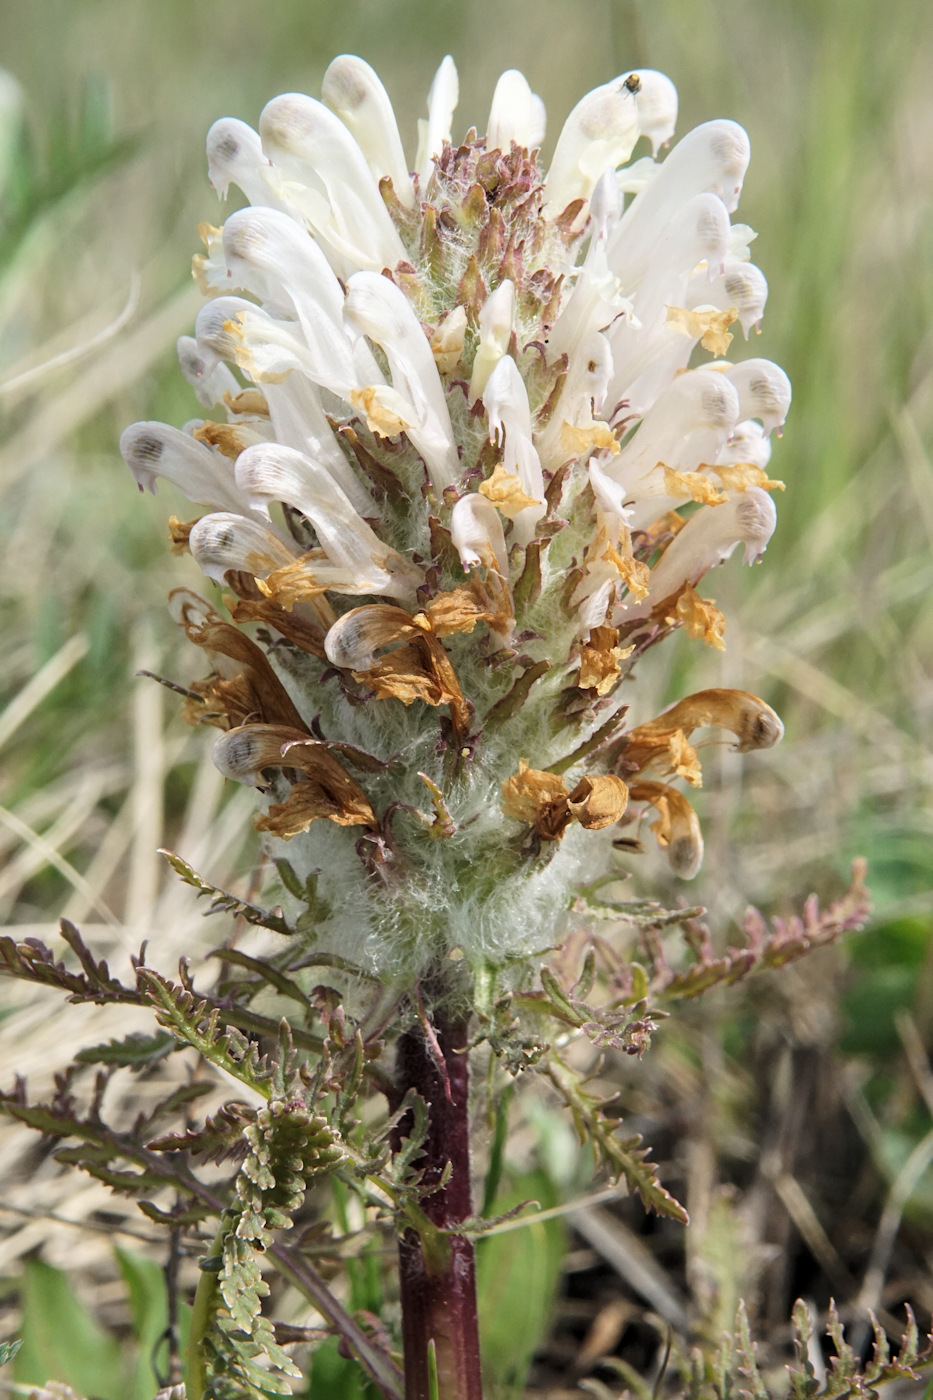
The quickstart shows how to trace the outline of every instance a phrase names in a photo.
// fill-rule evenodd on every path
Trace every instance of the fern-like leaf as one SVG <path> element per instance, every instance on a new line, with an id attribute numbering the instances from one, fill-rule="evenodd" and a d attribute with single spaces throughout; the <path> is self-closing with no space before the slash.
<path id="1" fill-rule="evenodd" d="M 203 1058 L 266 1098 L 270 1097 L 270 1069 L 261 1062 L 257 1048 L 237 1029 L 223 1022 L 219 1008 L 165 978 L 154 970 L 140 967 L 137 971 L 140 986 L 154 1006 L 158 1021 L 182 1042 L 193 1047 Z"/>
<path id="2" fill-rule="evenodd" d="M 18 944 L 8 936 L 0 937 L 0 973 L 35 983 L 52 986 L 67 993 L 70 1001 L 77 1003 L 90 1001 L 102 1004 L 121 1002 L 140 1004 L 140 995 L 135 989 L 127 987 L 111 976 L 106 962 L 95 960 L 74 925 L 63 918 L 60 923 L 62 936 L 76 954 L 83 970 L 82 974 L 72 971 L 39 940 L 30 938 Z"/>
<path id="3" fill-rule="evenodd" d="M 245 1155 L 247 1145 L 243 1135 L 245 1126 L 255 1120 L 256 1110 L 246 1103 L 234 1101 L 223 1105 L 214 1116 L 207 1118 L 200 1129 L 190 1128 L 180 1134 L 170 1133 L 148 1142 L 148 1150 L 158 1152 L 185 1152 L 219 1164 L 231 1158 L 236 1159 Z"/>
<path id="4" fill-rule="evenodd" d="M 639 1136 L 625 1139 L 618 1136 L 619 1124 L 603 1115 L 601 1102 L 584 1090 L 580 1078 L 554 1053 L 544 1071 L 570 1109 L 581 1142 L 591 1144 L 599 1161 L 616 1179 L 624 1177 L 630 1188 L 638 1194 L 645 1208 L 684 1224 L 688 1223 L 687 1211 L 659 1182 L 655 1166 L 647 1161 L 648 1149 L 642 1148 Z"/>
<path id="5" fill-rule="evenodd" d="M 248 923 L 259 926 L 284 935 L 293 935 L 295 931 L 289 924 L 280 908 L 268 911 L 214 885 L 203 877 L 181 857 L 165 848 L 158 852 L 164 856 L 172 868 L 185 883 L 198 891 L 199 896 L 209 896 L 211 902 L 206 914 L 226 912 L 242 918 Z"/>
<path id="6" fill-rule="evenodd" d="M 149 1035 L 136 1032 L 118 1040 L 83 1049 L 75 1055 L 75 1060 L 82 1064 L 100 1064 L 131 1069 L 137 1071 L 150 1068 L 168 1055 L 180 1048 L 177 1039 L 164 1031 Z"/>
<path id="7" fill-rule="evenodd" d="M 236 1178 L 234 1200 L 225 1217 L 217 1286 L 217 1311 L 202 1344 L 210 1379 L 206 1394 L 217 1400 L 262 1400 L 266 1395 L 289 1393 L 287 1379 L 301 1374 L 275 1337 L 273 1325 L 262 1313 L 262 1299 L 269 1293 L 258 1262 L 271 1243 L 274 1230 L 291 1228 L 293 1212 L 301 1205 L 310 1179 L 334 1169 L 344 1156 L 325 1120 L 309 1111 L 301 1101 L 275 1097 L 255 1114 L 242 1132 L 246 1155 Z"/>

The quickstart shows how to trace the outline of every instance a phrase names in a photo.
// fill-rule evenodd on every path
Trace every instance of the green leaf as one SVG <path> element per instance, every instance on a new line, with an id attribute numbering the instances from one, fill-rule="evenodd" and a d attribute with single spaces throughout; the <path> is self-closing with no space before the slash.
<path id="1" fill-rule="evenodd" d="M 181 1133 L 172 1132 L 148 1142 L 147 1146 L 150 1151 L 161 1152 L 183 1151 L 203 1156 L 206 1161 L 222 1162 L 242 1145 L 244 1127 L 255 1119 L 256 1109 L 247 1104 L 235 1100 L 222 1106 L 213 1117 L 208 1117 L 200 1128 L 192 1127 Z"/>
<path id="2" fill-rule="evenodd" d="M 93 1001 L 102 1004 L 117 1002 L 139 1003 L 139 995 L 135 990 L 124 986 L 111 976 L 106 961 L 96 961 L 75 926 L 63 918 L 60 925 L 62 936 L 75 953 L 83 969 L 83 974 L 72 971 L 61 960 L 57 961 L 51 950 L 35 938 L 17 945 L 9 936 L 0 937 L 0 972 L 23 980 L 53 986 L 69 994 L 69 999 L 74 1002 Z"/>
<path id="3" fill-rule="evenodd" d="M 523 1228 L 481 1238 L 476 1249 L 478 1302 L 484 1367 L 490 1390 L 501 1400 L 520 1396 L 533 1354 L 546 1332 L 559 1282 L 566 1227 L 560 1218 L 537 1222 L 532 1216 Z M 558 1203 L 554 1187 L 545 1172 L 537 1171 L 514 1178 L 508 1192 L 497 1197 L 496 1210 L 507 1210 L 533 1197 L 546 1209 Z"/>
<path id="4" fill-rule="evenodd" d="M 297 899 L 302 899 L 304 895 L 304 885 L 288 860 L 284 858 L 276 858 L 274 863 L 280 879 L 285 889 Z"/>
<path id="5" fill-rule="evenodd" d="M 311 1010 L 311 1004 L 307 996 L 296 983 L 267 960 L 254 957 L 238 949 L 222 948 L 213 951 L 209 956 L 220 959 L 229 964 L 242 967 L 254 973 L 280 994 L 297 1002 L 306 1010 Z"/>
<path id="6" fill-rule="evenodd" d="M 546 1072 L 570 1110 L 581 1141 L 590 1143 L 598 1159 L 616 1178 L 624 1176 L 630 1188 L 638 1194 L 645 1208 L 684 1224 L 688 1223 L 687 1210 L 660 1184 L 654 1164 L 647 1160 L 649 1149 L 642 1148 L 639 1136 L 623 1139 L 618 1136 L 620 1123 L 604 1116 L 601 1102 L 585 1091 L 579 1078 L 557 1055 L 553 1055 Z"/>
<path id="7" fill-rule="evenodd" d="M 151 969 L 140 967 L 136 970 L 141 986 L 156 1008 L 158 1020 L 180 1039 L 197 1050 L 204 1058 L 268 1099 L 270 1095 L 269 1071 L 260 1065 L 257 1049 L 238 1030 L 224 1024 L 216 1007 L 210 1009 L 207 1000 L 198 998 Z"/>
<path id="8" fill-rule="evenodd" d="M 100 1329 L 76 1295 L 66 1273 L 36 1259 L 27 1265 L 22 1278 L 21 1296 L 23 1344 L 14 1363 L 14 1379 L 21 1385 L 42 1385 L 52 1377 L 70 1384 L 80 1395 L 99 1397 L 103 1400 L 127 1400 L 126 1378 L 119 1343 Z"/>
<path id="9" fill-rule="evenodd" d="M 130 1394 L 133 1400 L 149 1400 L 160 1386 L 152 1364 L 154 1354 L 165 1333 L 168 1323 L 168 1296 L 164 1273 L 159 1265 L 131 1251 L 116 1247 L 115 1253 L 120 1270 L 128 1289 L 134 1336 L 136 1343 L 136 1360 Z"/>
<path id="10" fill-rule="evenodd" d="M 14 1358 L 20 1349 L 23 1343 L 22 1338 L 0 1343 L 0 1367 Z"/>
<path id="11" fill-rule="evenodd" d="M 166 1032 L 157 1032 L 152 1035 L 135 1032 L 120 1040 L 114 1040 L 81 1050 L 74 1057 L 79 1064 L 105 1064 L 137 1070 L 149 1068 L 179 1048 L 177 1040 Z"/>
<path id="12" fill-rule="evenodd" d="M 198 891 L 199 895 L 210 895 L 211 903 L 208 913 L 227 912 L 243 918 L 249 923 L 286 935 L 292 935 L 294 931 L 285 919 L 281 909 L 269 911 L 241 899 L 237 896 L 214 885 L 206 880 L 178 855 L 162 848 L 159 853 L 163 855 L 176 873 L 185 883 Z"/>
<path id="13" fill-rule="evenodd" d="M 515 682 L 509 692 L 493 705 L 484 720 L 484 726 L 491 727 L 508 720 L 523 706 L 534 683 L 550 670 L 550 662 L 540 659 L 527 669 Z"/>
<path id="14" fill-rule="evenodd" d="M 340 1354 L 340 1339 L 333 1336 L 316 1348 L 311 1359 L 308 1388 L 305 1394 L 308 1400 L 380 1400 L 380 1392 L 369 1382 L 356 1361 Z"/>

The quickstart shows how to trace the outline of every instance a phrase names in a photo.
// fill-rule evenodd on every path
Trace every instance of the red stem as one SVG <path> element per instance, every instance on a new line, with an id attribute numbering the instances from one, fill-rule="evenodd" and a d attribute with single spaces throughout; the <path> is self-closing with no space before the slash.
<path id="1" fill-rule="evenodd" d="M 455 1234 L 442 1236 L 440 1256 L 427 1258 L 417 1231 L 408 1229 L 399 1242 L 399 1256 L 405 1374 L 405 1400 L 431 1400 L 435 1392 L 440 1400 L 482 1400 L 482 1393 L 473 1241 Z M 470 1149 L 468 1111 L 469 1076 L 466 1021 L 455 1021 L 435 1012 L 434 1025 L 438 1044 L 430 1047 L 420 1024 L 403 1035 L 398 1042 L 396 1067 L 399 1102 L 409 1089 L 415 1089 L 428 1105 L 429 1124 L 422 1155 L 418 1161 L 424 1186 L 431 1188 L 441 1180 L 449 1162 L 451 1171 L 447 1185 L 422 1198 L 422 1209 L 433 1225 L 446 1231 L 471 1216 Z M 396 1134 L 401 1141 L 412 1126 L 406 1117 Z M 438 1045 L 447 1069 L 443 1077 L 437 1060 Z M 436 1392 L 432 1389 L 432 1365 L 436 1365 Z"/>

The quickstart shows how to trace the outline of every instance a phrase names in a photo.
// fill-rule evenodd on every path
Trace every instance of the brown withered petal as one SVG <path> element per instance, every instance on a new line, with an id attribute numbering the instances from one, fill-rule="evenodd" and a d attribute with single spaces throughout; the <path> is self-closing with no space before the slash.
<path id="1" fill-rule="evenodd" d="M 523 510 L 539 503 L 524 491 L 517 474 L 507 471 L 502 463 L 497 463 L 492 476 L 480 483 L 478 490 L 493 503 L 504 517 L 511 520 Z"/>
<path id="2" fill-rule="evenodd" d="M 726 622 L 724 614 L 714 606 L 714 600 L 703 599 L 690 584 L 686 584 L 677 596 L 672 610 L 669 599 L 664 609 L 666 621 L 682 623 L 687 634 L 691 639 L 700 640 L 717 650 L 725 651 L 724 633 Z"/>
<path id="3" fill-rule="evenodd" d="M 371 812 L 369 817 L 362 813 L 341 808 L 326 792 L 320 784 L 309 780 L 294 784 L 290 795 L 284 803 L 272 804 L 266 814 L 257 814 L 253 820 L 255 828 L 287 840 L 308 829 L 315 820 L 326 819 L 343 826 L 371 824 Z"/>
<path id="4" fill-rule="evenodd" d="M 192 435 L 196 440 L 217 448 L 220 453 L 234 462 L 241 452 L 255 440 L 255 435 L 241 424 L 211 422 L 206 420 L 201 427 L 195 429 Z"/>
<path id="5" fill-rule="evenodd" d="M 634 601 L 639 601 L 647 596 L 650 584 L 650 571 L 647 564 L 634 559 L 631 552 L 622 552 L 609 545 L 601 557 L 615 567 Z"/>
<path id="6" fill-rule="evenodd" d="M 724 488 L 729 491 L 741 491 L 752 485 L 768 491 L 775 489 L 785 491 L 785 482 L 768 478 L 767 473 L 760 467 L 753 463 L 737 463 L 732 465 L 714 465 L 710 469 L 720 480 Z"/>
<path id="7" fill-rule="evenodd" d="M 320 783 L 330 795 L 337 799 L 344 810 L 357 812 L 363 815 L 368 822 L 373 820 L 372 810 L 364 792 L 326 742 L 298 736 L 283 741 L 281 748 L 283 765 L 298 768 L 310 778 Z"/>
<path id="8" fill-rule="evenodd" d="M 231 611 L 234 622 L 259 622 L 275 628 L 280 634 L 306 652 L 324 660 L 324 629 L 293 611 L 289 611 L 270 600 L 240 598 L 232 605 Z"/>
<path id="9" fill-rule="evenodd" d="M 575 425 L 565 421 L 561 426 L 560 439 L 562 447 L 569 453 L 578 456 L 591 450 L 608 450 L 613 454 L 619 454 L 620 445 L 617 437 L 607 423 L 599 421 L 593 421 L 588 424 Z"/>
<path id="10" fill-rule="evenodd" d="M 668 770 L 672 775 L 683 779 L 695 787 L 702 787 L 702 770 L 696 750 L 690 743 L 682 730 L 677 729 L 669 737 L 667 743 L 667 760 Z"/>
<path id="11" fill-rule="evenodd" d="M 419 698 L 434 707 L 443 704 L 445 700 L 438 682 L 425 663 L 423 652 L 416 644 L 408 644 L 397 648 L 385 656 L 377 659 L 372 666 L 364 670 L 352 672 L 354 678 L 371 687 L 380 698 L 395 698 L 408 705 Z"/>
<path id="12" fill-rule="evenodd" d="M 244 725 L 229 731 L 214 743 L 212 754 L 216 766 L 227 777 L 248 785 L 257 785 L 257 777 L 264 769 L 299 766 L 296 761 L 282 759 L 283 744 L 308 738 L 306 732 L 285 726 L 265 723 Z"/>
<path id="13" fill-rule="evenodd" d="M 600 696 L 610 691 L 621 674 L 621 662 L 635 647 L 618 648 L 619 632 L 617 628 L 603 626 L 591 628 L 588 641 L 581 646 L 581 664 L 577 685 L 583 689 L 593 689 Z"/>
<path id="14" fill-rule="evenodd" d="M 495 569 L 489 569 L 483 581 L 475 577 L 471 581 L 470 587 L 478 601 L 491 613 L 493 620 L 489 625 L 493 633 L 508 638 L 514 622 L 514 602 L 509 581 L 498 574 Z"/>
<path id="15" fill-rule="evenodd" d="M 438 593 L 424 608 L 424 615 L 437 636 L 443 637 L 457 633 L 470 633 L 480 621 L 492 625 L 496 620 L 495 614 L 489 609 L 484 600 L 479 599 L 473 589 L 467 586 L 460 586 L 450 591 Z"/>
<path id="16" fill-rule="evenodd" d="M 351 672 L 355 679 L 371 687 L 379 698 L 395 698 L 407 705 L 418 699 L 432 706 L 448 705 L 456 738 L 461 741 L 469 731 L 470 713 L 452 665 L 439 639 L 431 634 L 423 634 L 410 644 L 401 646 L 379 658 L 367 670 Z"/>
<path id="17" fill-rule="evenodd" d="M 233 726 L 226 704 L 216 703 L 208 693 L 209 682 L 193 682 L 190 688 L 196 693 L 185 698 L 180 711 L 181 720 L 192 727 L 207 725 L 226 730 Z"/>
<path id="18" fill-rule="evenodd" d="M 239 674 L 245 678 L 254 693 L 249 712 L 266 724 L 284 724 L 306 733 L 305 724 L 261 648 L 231 623 L 226 623 L 204 603 L 205 611 L 186 608 L 182 602 L 179 610 L 181 623 L 189 640 L 211 653 L 217 670 L 226 681 Z M 172 599 L 185 590 L 177 590 Z"/>
<path id="19" fill-rule="evenodd" d="M 567 803 L 568 791 L 561 777 L 550 772 L 528 768 L 526 760 L 521 760 L 518 772 L 502 783 L 503 809 L 508 817 L 530 824 L 546 840 L 559 840 L 574 817 Z"/>
<path id="20" fill-rule="evenodd" d="M 712 727 L 730 730 L 739 741 L 736 747 L 739 752 L 771 747 L 780 740 L 784 732 L 781 720 L 772 708 L 751 693 L 740 690 L 714 688 L 695 693 L 680 700 L 655 719 L 631 731 L 629 745 L 652 741 L 657 736 L 676 728 L 689 735 L 697 728 Z"/>
<path id="21" fill-rule="evenodd" d="M 680 472 L 667 466 L 663 467 L 665 492 L 670 497 L 685 496 L 698 503 L 715 505 L 723 503 L 727 498 L 723 490 L 719 489 L 711 478 L 700 472 Z"/>
<path id="22" fill-rule="evenodd" d="M 720 310 L 713 308 L 692 310 L 677 306 L 667 305 L 666 310 L 668 323 L 692 339 L 699 339 L 704 349 L 717 356 L 725 355 L 734 337 L 727 329 L 739 317 L 735 307 Z"/>
<path id="23" fill-rule="evenodd" d="M 677 790 L 663 783 L 650 781 L 639 781 L 630 785 L 629 792 L 631 801 L 648 803 L 655 808 L 657 815 L 653 828 L 658 843 L 665 851 L 670 865 L 675 874 L 684 879 L 693 879 L 701 867 L 703 856 L 703 839 L 698 818 L 689 801 Z"/>
<path id="24" fill-rule="evenodd" d="M 696 751 L 688 740 L 684 729 L 672 726 L 661 726 L 658 721 L 653 721 L 650 725 L 642 726 L 632 731 L 626 738 L 622 754 L 631 771 L 644 772 L 649 768 L 684 779 L 696 787 L 702 786 L 702 772 Z"/>
<path id="25" fill-rule="evenodd" d="M 470 714 L 453 666 L 426 613 L 414 617 L 404 609 L 376 603 L 353 609 L 341 617 L 329 631 L 325 640 L 326 653 L 332 664 L 351 670 L 354 678 L 370 686 L 380 698 L 396 698 L 408 705 L 418 698 L 433 706 L 448 705 L 456 736 L 461 740 L 469 731 Z M 374 659 L 375 650 L 406 639 L 406 643 Z M 465 602 L 457 599 L 452 610 L 453 620 L 465 613 Z M 470 598 L 466 590 L 457 590 Z"/>
<path id="26" fill-rule="evenodd" d="M 427 633 L 417 640 L 415 645 L 421 650 L 442 697 L 441 702 L 448 705 L 455 734 L 458 741 L 466 737 L 470 726 L 470 712 L 451 661 L 440 639 L 432 633 Z"/>
<path id="27" fill-rule="evenodd" d="M 241 674 L 227 679 L 217 676 L 205 681 L 193 681 L 190 687 L 200 698 L 200 704 L 191 698 L 187 699 L 182 708 L 182 719 L 194 726 L 206 724 L 226 730 L 261 721 L 256 694 L 248 679 Z"/>
<path id="28" fill-rule="evenodd" d="M 189 538 L 191 530 L 201 517 L 185 522 L 180 520 L 175 516 L 171 515 L 168 522 L 168 530 L 171 550 L 172 554 L 179 555 L 190 553 Z"/>
<path id="29" fill-rule="evenodd" d="M 235 395 L 228 391 L 223 394 L 223 403 L 233 413 L 239 415 L 248 415 L 268 418 L 270 414 L 266 397 L 259 389 L 252 387 L 243 390 Z"/>
<path id="30" fill-rule="evenodd" d="M 333 665 L 350 670 L 366 670 L 372 665 L 375 654 L 379 649 L 420 634 L 422 629 L 417 627 L 411 614 L 403 608 L 386 604 L 371 604 L 350 609 L 339 618 L 330 629 L 325 640 L 326 655 Z"/>
<path id="31" fill-rule="evenodd" d="M 600 775 L 583 777 L 567 798 L 567 804 L 573 816 L 586 830 L 597 830 L 613 824 L 621 818 L 627 806 L 629 794 L 627 785 L 618 777 Z"/>
<path id="32" fill-rule="evenodd" d="M 321 593 L 308 598 L 301 606 L 301 611 L 295 615 L 293 602 L 287 608 L 269 598 L 254 575 L 241 570 L 231 570 L 225 574 L 224 581 L 238 599 L 247 602 L 254 611 L 244 611 L 237 616 L 237 605 L 226 596 L 223 601 L 233 615 L 235 621 L 259 621 L 271 623 L 285 636 L 302 646 L 297 637 L 307 637 L 310 631 L 320 631 L 322 648 L 323 637 L 336 620 L 337 615 L 325 594 Z M 322 649 L 320 653 L 322 660 L 324 655 Z"/>
<path id="33" fill-rule="evenodd" d="M 206 622 L 218 622 L 222 620 L 220 615 L 212 605 L 200 595 L 187 588 L 178 588 L 171 591 L 168 597 L 169 612 L 173 621 L 187 632 L 189 627 L 199 627 Z"/>
<path id="34" fill-rule="evenodd" d="M 215 763 L 225 775 L 242 782 L 254 782 L 263 769 L 276 768 L 297 769 L 322 790 L 340 817 L 324 812 L 317 813 L 341 824 L 362 824 L 375 826 L 375 816 L 364 791 L 326 744 L 308 737 L 306 732 L 278 724 L 253 724 L 231 731 L 215 742 L 213 753 Z"/>
<path id="35" fill-rule="evenodd" d="M 667 512 L 641 532 L 651 543 L 666 535 L 676 536 L 686 523 L 686 518 L 678 514 L 675 509 Z"/>
<path id="36" fill-rule="evenodd" d="M 324 593 L 329 585 L 315 576 L 315 564 L 327 566 L 327 557 L 323 549 L 312 549 L 292 563 L 277 569 L 258 582 L 262 593 L 288 610 L 297 602 L 313 599 Z"/>

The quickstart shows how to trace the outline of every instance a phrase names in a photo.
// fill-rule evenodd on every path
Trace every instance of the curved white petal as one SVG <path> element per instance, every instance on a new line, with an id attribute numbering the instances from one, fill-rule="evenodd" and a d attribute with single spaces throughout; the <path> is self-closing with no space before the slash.
<path id="1" fill-rule="evenodd" d="M 209 367 L 199 347 L 196 339 L 190 336 L 180 336 L 176 348 L 182 374 L 194 390 L 203 407 L 212 407 L 222 401 L 225 393 L 237 394 L 241 386 L 227 365 L 217 362 Z"/>
<path id="2" fill-rule="evenodd" d="M 751 464 L 765 470 L 769 464 L 772 454 L 771 439 L 766 434 L 761 424 L 753 419 L 738 423 L 731 437 L 716 458 L 716 465 L 729 466 L 743 464 Z"/>
<path id="3" fill-rule="evenodd" d="M 533 93 L 524 75 L 516 69 L 509 69 L 499 77 L 494 93 L 487 126 L 486 141 L 487 149 L 500 149 L 508 153 L 512 143 L 531 151 L 540 145 L 544 135 L 544 107 L 540 98 Z"/>
<path id="4" fill-rule="evenodd" d="M 655 321 L 664 319 L 666 306 L 683 306 L 688 284 L 693 275 L 703 278 L 698 266 L 702 264 L 708 281 L 722 270 L 727 253 L 730 223 L 723 201 L 715 194 L 705 193 L 695 196 L 680 207 L 657 239 L 653 242 L 648 260 L 638 267 L 615 264 L 614 269 L 619 275 L 626 293 L 631 296 L 635 315 L 648 329 Z"/>
<path id="5" fill-rule="evenodd" d="M 362 267 L 374 270 L 395 266 L 406 254 L 362 151 L 341 119 L 321 103 L 305 95 L 292 93 L 276 97 L 265 106 L 259 120 L 263 149 L 282 178 L 281 191 L 301 212 L 315 236 L 321 241 L 337 274 L 345 278 Z"/>
<path id="6" fill-rule="evenodd" d="M 501 519 L 494 505 L 483 495 L 472 493 L 459 498 L 452 510 L 450 527 L 453 543 L 459 554 L 462 567 L 468 572 L 477 567 L 494 568 L 503 579 L 508 579 L 508 556 Z"/>
<path id="7" fill-rule="evenodd" d="M 202 517 L 192 528 L 189 537 L 191 553 L 206 576 L 222 584 L 228 570 L 245 571 L 256 577 L 266 577 L 269 573 L 294 561 L 298 552 L 288 547 L 266 526 L 237 514 L 218 512 Z"/>
<path id="8" fill-rule="evenodd" d="M 691 309 L 709 305 L 721 310 L 734 308 L 746 339 L 751 328 L 760 323 L 767 300 L 768 286 L 764 275 L 756 265 L 746 261 L 734 261 L 727 258 L 720 273 L 709 280 L 705 273 L 692 278 L 687 287 L 684 305 Z"/>
<path id="9" fill-rule="evenodd" d="M 344 123 L 355 139 L 377 181 L 385 175 L 391 179 L 395 193 L 403 205 L 410 208 L 414 205 L 414 188 L 405 158 L 393 107 L 384 86 L 371 66 L 358 56 L 344 54 L 334 59 L 325 72 L 322 89 L 322 100 Z"/>
<path id="10" fill-rule="evenodd" d="M 577 271 L 575 284 L 569 297 L 565 299 L 548 337 L 549 354 L 555 356 L 566 352 L 572 358 L 583 337 L 612 325 L 619 319 L 632 319 L 634 309 L 628 297 L 623 295 L 620 279 L 608 266 L 607 253 L 609 236 L 617 223 L 620 212 L 620 196 L 614 172 L 608 168 L 595 185 L 590 203 L 589 243 L 585 257 Z"/>
<path id="11" fill-rule="evenodd" d="M 192 502 L 242 514 L 250 514 L 250 508 L 235 482 L 232 462 L 181 430 L 156 421 L 142 421 L 127 427 L 120 437 L 120 451 L 140 488 L 155 492 L 157 479 L 161 477 L 182 491 Z"/>
<path id="12" fill-rule="evenodd" d="M 504 279 L 487 298 L 479 313 L 479 344 L 475 355 L 470 382 L 469 399 L 471 405 L 482 396 L 490 375 L 498 362 L 507 352 L 513 329 L 514 317 L 515 288 L 511 279 Z"/>
<path id="13" fill-rule="evenodd" d="M 613 372 L 613 357 L 606 335 L 593 331 L 581 341 L 571 360 L 563 388 L 546 427 L 536 435 L 536 444 L 543 467 L 551 472 L 569 458 L 581 454 L 567 447 L 564 430 L 569 427 L 596 428 L 594 417 L 602 411 Z M 608 435 L 608 428 L 603 423 L 601 432 Z"/>
<path id="14" fill-rule="evenodd" d="M 652 153 L 655 158 L 660 147 L 669 141 L 675 130 L 678 112 L 678 95 L 675 85 L 667 76 L 655 70 L 638 69 L 633 71 L 626 77 L 638 80 L 638 89 L 635 94 L 635 101 L 640 135 L 646 136 L 652 142 Z"/>
<path id="15" fill-rule="evenodd" d="M 695 584 L 713 567 L 725 561 L 739 545 L 744 545 L 744 563 L 754 563 L 764 552 L 776 526 L 776 509 L 770 496 L 760 488 L 749 487 L 742 492 L 733 494 L 721 505 L 700 507 L 675 537 L 651 573 L 648 596 L 639 602 L 627 604 L 618 616 L 626 621 L 648 615 L 655 604 L 674 594 L 686 583 Z"/>
<path id="16" fill-rule="evenodd" d="M 267 515 L 270 502 L 282 501 L 300 510 L 313 525 L 321 546 L 331 563 L 339 569 L 348 571 L 368 591 L 408 599 L 424 578 L 421 571 L 378 538 L 325 468 L 300 452 L 277 444 L 260 444 L 240 454 L 236 464 L 237 483 L 252 508 Z"/>
<path id="17" fill-rule="evenodd" d="M 704 367 L 679 375 L 658 398 L 620 454 L 607 465 L 607 471 L 629 490 L 632 499 L 638 499 L 640 491 L 648 490 L 643 478 L 660 464 L 682 471 L 694 471 L 701 463 L 714 461 L 740 417 L 738 394 L 726 377 L 715 370 Z"/>
<path id="18" fill-rule="evenodd" d="M 736 208 L 750 154 L 747 132 L 735 122 L 719 120 L 702 124 L 684 136 L 672 150 L 625 212 L 612 238 L 609 256 L 610 266 L 649 258 L 653 244 L 682 206 L 697 195 L 707 193 L 718 195 L 730 214 Z"/>
<path id="19" fill-rule="evenodd" d="M 738 392 L 741 418 L 760 419 L 766 434 L 783 426 L 791 403 L 792 391 L 789 378 L 779 366 L 768 360 L 760 358 L 752 358 L 730 366 L 723 371 Z"/>
<path id="20" fill-rule="evenodd" d="M 206 143 L 209 179 L 221 199 L 226 199 L 230 184 L 236 184 L 252 205 L 267 205 L 278 208 L 282 206 L 269 182 L 270 163 L 263 151 L 259 134 L 245 122 L 227 117 L 214 122 L 208 132 Z"/>
<path id="21" fill-rule="evenodd" d="M 589 199 L 597 182 L 607 168 L 617 168 L 628 159 L 638 138 L 639 128 L 635 93 L 622 77 L 589 92 L 576 106 L 568 117 L 560 134 L 545 183 L 546 209 L 556 216 L 576 198 Z"/>
<path id="22" fill-rule="evenodd" d="M 443 386 L 428 341 L 410 303 L 404 293 L 387 278 L 368 272 L 359 272 L 349 280 L 344 314 L 350 324 L 381 346 L 388 360 L 394 389 L 411 404 L 414 414 L 414 425 L 405 428 L 406 434 L 425 461 L 435 491 L 440 493 L 459 478 L 459 462 Z"/>
<path id="23" fill-rule="evenodd" d="M 603 514 L 617 517 L 621 520 L 627 520 L 629 513 L 627 505 L 625 488 L 606 471 L 606 462 L 598 457 L 592 457 L 588 465 L 588 474 L 595 498 L 598 511 Z"/>
<path id="24" fill-rule="evenodd" d="M 484 393 L 484 405 L 488 415 L 490 440 L 504 446 L 503 465 L 506 471 L 517 476 L 523 490 L 536 504 L 527 506 L 513 517 L 513 528 L 515 541 L 523 546 L 533 538 L 537 524 L 546 513 L 543 475 L 540 460 L 533 441 L 530 410 L 526 388 L 514 360 L 508 355 L 502 357 L 491 374 Z"/>
<path id="25" fill-rule="evenodd" d="M 451 56 L 447 55 L 442 61 L 432 82 L 428 95 L 428 118 L 418 120 L 418 146 L 415 167 L 419 175 L 423 194 L 433 170 L 433 158 L 441 153 L 444 143 L 451 140 L 452 117 L 459 100 L 459 82 L 456 67 Z"/>
<path id="26" fill-rule="evenodd" d="M 315 381 L 347 399 L 352 390 L 382 379 L 369 350 L 349 336 L 343 318 L 344 295 L 338 279 L 317 244 L 289 217 L 276 210 L 251 208 L 238 211 L 227 220 L 224 229 L 224 247 L 228 264 L 239 284 L 259 296 L 274 315 L 297 316 L 313 362 Z"/>

